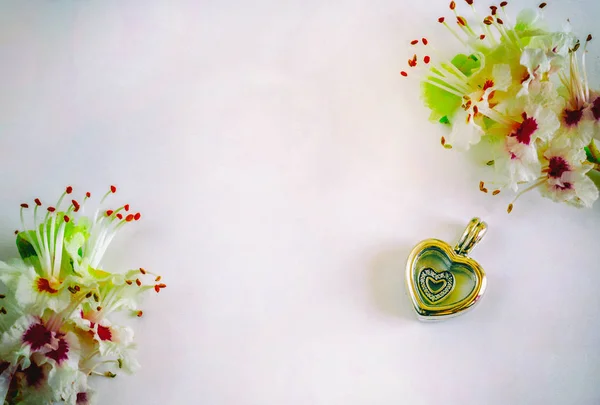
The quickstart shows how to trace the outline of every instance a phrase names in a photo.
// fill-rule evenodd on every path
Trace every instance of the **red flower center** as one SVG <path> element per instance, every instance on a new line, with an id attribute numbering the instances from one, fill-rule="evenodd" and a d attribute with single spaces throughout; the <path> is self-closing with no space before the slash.
<path id="1" fill-rule="evenodd" d="M 65 339 L 61 338 L 58 345 L 57 349 L 50 352 L 46 354 L 47 357 L 56 361 L 59 366 L 63 361 L 68 359 L 69 346 Z"/>
<path id="2" fill-rule="evenodd" d="M 44 368 L 40 366 L 38 366 L 35 362 L 31 362 L 31 365 L 25 370 L 22 372 L 25 374 L 26 380 L 28 385 L 34 387 L 41 387 L 43 383 L 46 378 L 46 374 Z"/>
<path id="3" fill-rule="evenodd" d="M 532 135 L 538 128 L 537 122 L 534 118 L 528 117 L 526 113 L 523 113 L 523 117 L 524 119 L 522 123 L 518 126 L 511 136 L 515 137 L 518 141 L 518 142 L 526 145 L 530 144 Z"/>
<path id="4" fill-rule="evenodd" d="M 23 339 L 24 343 L 28 343 L 33 351 L 38 350 L 45 345 L 51 343 L 52 334 L 45 326 L 40 323 L 32 325 L 24 334 Z"/>
<path id="5" fill-rule="evenodd" d="M 567 126 L 574 126 L 578 124 L 582 117 L 583 113 L 583 109 L 571 110 L 565 109 L 563 115 L 563 117 L 564 121 Z"/>
<path id="6" fill-rule="evenodd" d="M 76 399 L 76 405 L 86 405 L 88 402 L 88 396 L 86 392 L 81 392 L 77 394 Z"/>
<path id="7" fill-rule="evenodd" d="M 110 329 L 110 328 L 104 326 L 98 325 L 98 334 L 99 338 L 103 341 L 112 341 L 112 333 Z"/>
<path id="8" fill-rule="evenodd" d="M 54 289 L 51 285 L 49 280 L 44 278 L 39 277 L 36 282 L 36 286 L 37 290 L 41 293 L 46 292 L 50 294 L 54 294 L 58 293 L 58 290 Z"/>
<path id="9" fill-rule="evenodd" d="M 564 185 L 555 185 L 556 188 L 562 190 L 560 191 L 569 190 L 573 188 L 573 187 L 572 183 L 566 182 L 562 184 Z"/>
<path id="10" fill-rule="evenodd" d="M 494 84 L 493 80 L 489 79 L 487 79 L 484 84 L 483 87 L 483 89 L 484 91 L 494 86 Z"/>
<path id="11" fill-rule="evenodd" d="M 565 172 L 570 170 L 570 167 L 568 163 L 564 158 L 557 156 L 550 158 L 549 163 L 548 172 L 548 176 L 554 178 L 560 178 L 563 174 Z"/>
<path id="12" fill-rule="evenodd" d="M 600 97 L 597 97 L 593 102 L 593 104 L 591 108 L 591 110 L 595 119 L 598 120 L 600 119 Z"/>

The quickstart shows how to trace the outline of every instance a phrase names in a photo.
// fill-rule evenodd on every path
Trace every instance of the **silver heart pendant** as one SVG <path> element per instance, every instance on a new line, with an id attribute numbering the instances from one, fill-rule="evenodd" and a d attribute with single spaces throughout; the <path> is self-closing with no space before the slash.
<path id="1" fill-rule="evenodd" d="M 468 256 L 473 247 L 482 239 L 487 230 L 487 225 L 478 218 L 473 218 L 470 222 L 457 245 L 453 249 L 446 242 L 436 239 L 429 239 L 421 242 L 413 249 L 407 261 L 406 276 L 407 287 L 415 310 L 420 320 L 438 320 L 458 315 L 473 307 L 484 294 L 487 282 L 484 270 L 477 262 Z"/>

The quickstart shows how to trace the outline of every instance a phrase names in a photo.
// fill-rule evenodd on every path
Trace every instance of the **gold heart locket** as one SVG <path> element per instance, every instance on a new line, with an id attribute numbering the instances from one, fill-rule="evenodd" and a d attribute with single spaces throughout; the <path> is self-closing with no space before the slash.
<path id="1" fill-rule="evenodd" d="M 482 239 L 487 230 L 487 224 L 478 218 L 473 218 L 468 225 L 456 246 L 452 248 L 448 243 L 437 239 L 429 239 L 421 242 L 411 252 L 407 262 L 406 275 L 407 287 L 417 315 L 422 320 L 440 320 L 458 315 L 473 307 L 484 294 L 486 287 L 486 277 L 483 268 L 474 260 L 467 256 L 473 247 Z"/>

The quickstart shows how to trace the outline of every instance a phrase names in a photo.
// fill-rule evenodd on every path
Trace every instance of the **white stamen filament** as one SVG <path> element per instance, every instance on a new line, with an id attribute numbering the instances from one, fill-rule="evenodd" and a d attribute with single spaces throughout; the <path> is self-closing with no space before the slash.
<path id="1" fill-rule="evenodd" d="M 583 52 L 582 59 L 582 66 L 584 85 L 585 96 L 587 101 L 589 102 L 590 96 L 589 83 L 587 74 L 586 63 L 587 45 L 589 41 L 586 41 Z"/>
<path id="2" fill-rule="evenodd" d="M 41 254 L 37 257 L 39 257 L 40 264 L 43 268 L 44 266 L 48 272 L 50 268 L 50 262 L 48 246 L 45 242 L 45 236 L 43 239 L 39 227 L 38 222 L 37 211 L 39 206 L 36 204 L 34 211 L 34 223 L 36 235 L 40 248 Z"/>
<path id="3" fill-rule="evenodd" d="M 462 98 L 464 94 L 459 92 L 455 89 L 452 89 L 440 83 L 431 80 L 425 79 L 424 82 L 431 84 L 439 88 L 452 94 Z"/>
<path id="4" fill-rule="evenodd" d="M 96 254 L 94 255 L 95 261 L 99 262 L 104 255 L 113 238 L 114 238 L 118 230 L 128 222 L 124 218 L 110 231 L 107 229 L 104 234 L 103 243 L 96 246 Z"/>
<path id="5" fill-rule="evenodd" d="M 579 64 L 576 58 L 575 52 L 572 50 L 570 57 L 570 79 L 572 94 L 575 95 L 576 106 L 575 109 L 583 108 L 583 104 L 586 100 L 585 93 L 581 81 L 579 69 Z"/>
<path id="6" fill-rule="evenodd" d="M 515 29 L 509 16 L 504 7 L 502 7 L 503 17 L 504 15 L 504 20 L 503 22 L 509 26 L 513 26 L 511 31 L 513 35 L 515 38 L 515 42 L 518 47 L 522 50 L 523 48 L 523 44 Z M 507 34 L 508 36 L 508 32 L 507 30 Z"/>
<path id="7" fill-rule="evenodd" d="M 58 278 L 60 274 L 62 258 L 62 254 L 64 237 L 64 233 L 67 222 L 63 220 L 58 230 L 56 237 L 56 248 L 54 252 L 54 268 L 53 273 L 54 277 Z M 53 224 L 54 226 L 54 221 Z"/>
<path id="8" fill-rule="evenodd" d="M 443 24 L 455 37 L 458 41 L 459 41 L 466 47 L 470 47 L 470 45 L 459 36 L 457 32 L 453 29 L 444 21 Z"/>
<path id="9" fill-rule="evenodd" d="M 503 115 L 492 108 L 483 106 L 479 106 L 479 112 L 484 115 L 491 119 L 507 126 L 511 126 L 518 122 L 508 117 Z"/>
<path id="10" fill-rule="evenodd" d="M 533 189 L 538 187 L 543 184 L 546 180 L 547 179 L 543 178 L 542 179 L 534 183 L 530 186 L 520 191 L 515 197 L 511 203 L 512 204 L 514 204 L 517 200 L 521 196 L 525 193 Z"/>
<path id="11" fill-rule="evenodd" d="M 435 66 L 435 69 L 442 71 L 446 71 L 459 79 L 461 84 L 465 86 L 466 90 L 470 88 L 468 84 L 468 77 L 454 65 L 450 62 L 451 63 L 445 63 L 443 62 Z M 430 44 L 430 49 L 432 50 L 432 54 L 434 54 L 438 60 L 443 60 L 446 58 L 441 55 L 437 48 Z M 430 69 L 431 72 L 434 69 Z"/>
<path id="12" fill-rule="evenodd" d="M 519 45 L 515 43 L 513 39 L 511 37 L 507 32 L 503 25 L 498 23 L 495 20 L 492 25 L 497 29 L 500 34 L 500 36 L 506 40 L 512 45 L 520 49 L 521 49 Z"/>
<path id="13" fill-rule="evenodd" d="M 56 219 L 57 215 L 55 212 L 52 216 L 51 227 L 50 234 L 48 235 L 50 244 L 51 260 L 51 261 L 55 261 L 56 251 L 55 247 L 56 243 L 55 235 L 56 227 Z M 58 205 L 56 208 L 58 209 Z"/>
<path id="14" fill-rule="evenodd" d="M 430 77 L 431 78 L 439 80 L 461 92 L 464 94 L 468 94 L 473 91 L 464 81 L 460 81 L 455 75 L 449 76 L 443 75 L 436 66 L 436 70 L 432 69 L 427 72 Z"/>

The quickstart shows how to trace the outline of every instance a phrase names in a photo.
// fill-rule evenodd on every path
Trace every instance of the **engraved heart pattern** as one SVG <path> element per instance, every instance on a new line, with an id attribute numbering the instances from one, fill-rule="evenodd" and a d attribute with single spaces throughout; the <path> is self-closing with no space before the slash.
<path id="1" fill-rule="evenodd" d="M 429 239 L 421 242 L 413 248 L 407 261 L 406 272 L 406 281 L 411 300 L 419 318 L 423 320 L 436 320 L 457 315 L 467 310 L 475 305 L 484 293 L 486 288 L 486 276 L 480 265 L 474 260 L 462 254 L 458 254 L 449 244 L 437 239 Z"/>
<path id="2" fill-rule="evenodd" d="M 445 271 L 438 273 L 430 268 L 424 268 L 420 273 L 418 278 L 419 282 L 419 286 L 424 295 L 432 302 L 438 301 L 446 297 L 452 290 L 454 286 L 454 276 L 449 271 Z"/>

